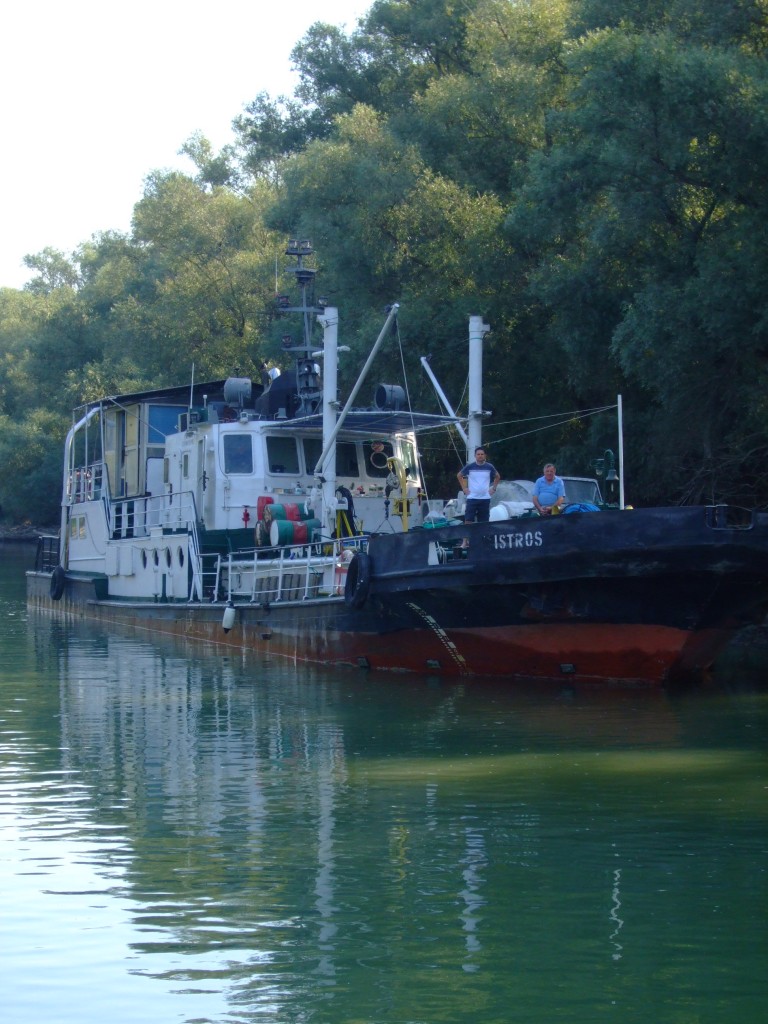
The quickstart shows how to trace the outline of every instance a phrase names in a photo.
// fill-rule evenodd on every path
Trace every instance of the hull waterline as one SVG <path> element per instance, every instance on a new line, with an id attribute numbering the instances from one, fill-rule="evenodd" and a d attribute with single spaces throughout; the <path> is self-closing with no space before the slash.
<path id="1" fill-rule="evenodd" d="M 733 632 L 715 628 L 696 631 L 640 622 L 603 624 L 550 621 L 512 625 L 443 626 L 421 609 L 413 609 L 421 624 L 400 627 L 391 615 L 382 620 L 379 612 L 351 612 L 343 598 L 278 603 L 267 607 L 237 606 L 234 625 L 227 631 L 222 627 L 226 603 L 192 604 L 98 600 L 94 595 L 93 585 L 82 579 L 70 579 L 62 600 L 54 601 L 49 597 L 50 573 L 28 574 L 28 602 L 31 609 L 41 613 L 91 621 L 104 626 L 122 626 L 150 634 L 170 635 L 231 651 L 282 658 L 292 662 L 443 676 L 447 678 L 499 678 L 595 685 L 656 686 L 678 681 L 705 680 L 714 660 Z"/>

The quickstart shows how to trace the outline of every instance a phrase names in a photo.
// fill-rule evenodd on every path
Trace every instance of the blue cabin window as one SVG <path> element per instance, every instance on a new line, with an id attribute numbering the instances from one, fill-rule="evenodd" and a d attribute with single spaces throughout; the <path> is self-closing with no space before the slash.
<path id="1" fill-rule="evenodd" d="M 148 413 L 149 426 L 148 433 L 148 444 L 163 445 L 167 436 L 178 431 L 178 415 L 186 409 L 182 406 L 158 406 L 149 406 Z"/>
<path id="2" fill-rule="evenodd" d="M 252 439 L 250 434 L 228 434 L 223 437 L 224 453 L 224 473 L 229 474 L 252 474 L 254 470 L 253 463 L 253 456 Z"/>
<path id="3" fill-rule="evenodd" d="M 270 472 L 294 475 L 299 474 L 299 467 L 298 452 L 295 439 L 289 436 L 269 436 L 266 438 L 268 466 Z"/>

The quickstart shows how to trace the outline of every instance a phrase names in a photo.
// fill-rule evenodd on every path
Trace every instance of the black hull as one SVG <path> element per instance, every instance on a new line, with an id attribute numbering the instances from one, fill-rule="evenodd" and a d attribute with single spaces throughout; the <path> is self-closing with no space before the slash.
<path id="1" fill-rule="evenodd" d="M 618 513 L 584 513 L 550 520 L 530 519 L 372 537 L 362 589 L 346 596 L 260 605 L 238 604 L 232 629 L 224 632 L 224 604 L 144 603 L 98 599 L 95 582 L 70 576 L 59 601 L 50 599 L 51 574 L 30 573 L 27 580 L 31 607 L 272 655 L 297 661 L 466 677 L 477 676 L 641 685 L 704 678 L 718 652 L 743 627 L 763 620 L 768 606 L 768 517 L 758 514 L 745 525 L 728 526 L 723 512 L 709 509 L 653 509 Z M 468 551 L 457 547 L 468 536 Z"/>

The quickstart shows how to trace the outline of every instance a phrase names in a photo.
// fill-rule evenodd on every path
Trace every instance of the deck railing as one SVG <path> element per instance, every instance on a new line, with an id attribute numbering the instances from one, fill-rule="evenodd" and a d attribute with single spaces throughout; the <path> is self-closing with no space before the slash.
<path id="1" fill-rule="evenodd" d="M 342 594 L 346 575 L 348 553 L 368 546 L 366 536 L 340 539 L 320 539 L 317 543 L 282 547 L 266 559 L 264 549 L 234 552 L 218 556 L 214 595 L 221 600 L 246 600 L 252 603 L 266 604 Z"/>
<path id="2" fill-rule="evenodd" d="M 100 500 L 107 492 L 107 471 L 104 463 L 94 463 L 87 466 L 79 467 L 70 471 L 67 477 L 66 490 L 66 501 L 70 504 L 85 501 Z"/>
<path id="3" fill-rule="evenodd" d="M 196 510 L 193 492 L 181 492 L 177 494 L 148 496 L 114 499 L 109 503 L 109 528 L 112 539 L 145 537 L 150 536 L 153 529 L 175 530 L 186 531 L 196 522 Z"/>

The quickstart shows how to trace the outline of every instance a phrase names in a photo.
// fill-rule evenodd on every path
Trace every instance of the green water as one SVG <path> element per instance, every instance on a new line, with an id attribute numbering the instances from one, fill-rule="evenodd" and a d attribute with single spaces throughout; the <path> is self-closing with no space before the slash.
<path id="1" fill-rule="evenodd" d="M 676 696 L 635 692 L 585 693 L 320 671 L 227 656 L 197 647 L 26 617 L 23 571 L 29 550 L 0 546 L 0 1011 L 7 1024 L 141 1024 L 263 1022 L 267 1024 L 650 1024 L 752 1024 L 768 1019 L 768 764 L 768 692 L 734 686 Z"/>

